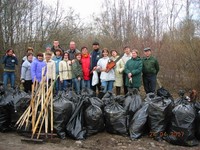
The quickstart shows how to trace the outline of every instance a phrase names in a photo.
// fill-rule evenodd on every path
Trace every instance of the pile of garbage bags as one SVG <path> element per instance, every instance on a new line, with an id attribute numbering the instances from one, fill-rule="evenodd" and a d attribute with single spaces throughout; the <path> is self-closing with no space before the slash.
<path id="1" fill-rule="evenodd" d="M 82 140 L 88 137 L 103 131 L 107 131 L 108 133 L 128 136 L 133 140 L 140 139 L 143 135 L 147 135 L 158 141 L 165 140 L 171 144 L 187 146 L 194 146 L 198 145 L 198 139 L 200 139 L 200 102 L 189 102 L 188 97 L 183 94 L 176 100 L 174 100 L 169 92 L 163 88 L 158 89 L 157 94 L 151 93 L 147 94 L 146 98 L 143 101 L 138 90 L 134 89 L 130 91 L 125 95 L 116 96 L 114 93 L 110 92 L 104 93 L 100 98 L 96 97 L 94 92 L 91 90 L 86 88 L 82 90 L 80 95 L 77 95 L 71 90 L 60 92 L 54 97 L 53 106 L 54 130 L 61 139 L 65 139 L 67 137 L 77 140 Z M 0 95 L 0 131 L 5 132 L 11 129 L 19 118 L 29 105 L 31 95 L 18 90 L 11 91 L 3 91 Z"/>
<path id="2" fill-rule="evenodd" d="M 31 96 L 25 92 L 18 89 L 9 89 L 11 90 L 4 91 L 4 92 L 0 94 L 0 131 L 3 132 L 14 130 L 16 130 L 15 125 L 15 124 L 20 117 L 24 112 L 26 110 L 30 103 Z"/>

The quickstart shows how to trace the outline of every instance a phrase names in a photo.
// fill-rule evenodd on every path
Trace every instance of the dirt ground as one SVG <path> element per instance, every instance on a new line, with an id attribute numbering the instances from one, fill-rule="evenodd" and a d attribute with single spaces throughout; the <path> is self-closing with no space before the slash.
<path id="1" fill-rule="evenodd" d="M 122 137 L 124 136 L 110 134 L 106 132 L 102 132 L 104 133 L 99 133 L 90 137 L 85 140 L 81 141 L 77 141 L 70 139 L 61 140 L 56 138 L 54 138 L 54 140 L 38 144 L 39 143 L 31 143 L 23 142 L 20 140 L 26 138 L 16 133 L 0 133 L 0 150 L 53 150 L 133 150 L 131 149 L 140 150 L 153 150 L 157 149 L 162 150 L 187 150 L 189 149 L 194 150 L 198 150 L 200 149 L 200 145 L 195 147 L 191 147 L 191 148 L 179 146 L 172 145 L 164 141 L 158 142 L 149 137 L 145 136 L 138 140 L 134 141 L 130 140 L 129 137 Z"/>

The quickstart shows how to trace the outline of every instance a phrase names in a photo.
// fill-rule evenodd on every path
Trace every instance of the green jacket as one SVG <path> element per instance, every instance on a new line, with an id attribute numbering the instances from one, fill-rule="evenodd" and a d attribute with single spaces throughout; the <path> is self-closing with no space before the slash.
<path id="1" fill-rule="evenodd" d="M 143 71 L 142 71 L 144 75 L 151 74 L 157 74 L 159 71 L 159 65 L 157 59 L 152 56 L 151 56 L 148 58 L 145 57 L 142 59 L 143 63 Z"/>
<path id="2" fill-rule="evenodd" d="M 126 73 L 126 77 L 125 84 L 127 87 L 134 88 L 139 88 L 141 85 L 141 81 L 142 65 L 142 61 L 140 57 L 138 57 L 135 59 L 132 58 L 130 59 L 126 62 L 124 72 Z M 131 73 L 132 75 L 132 82 L 129 81 L 128 74 Z"/>
<path id="3" fill-rule="evenodd" d="M 74 63 L 72 63 L 72 78 L 76 78 L 80 77 L 83 78 L 83 73 L 81 64 L 76 58 Z"/>

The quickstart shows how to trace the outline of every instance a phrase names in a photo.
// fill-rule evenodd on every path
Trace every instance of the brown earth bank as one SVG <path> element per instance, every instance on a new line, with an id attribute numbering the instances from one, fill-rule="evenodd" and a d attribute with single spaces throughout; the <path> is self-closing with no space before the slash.
<path id="1" fill-rule="evenodd" d="M 59 140 L 56 138 L 50 141 L 42 143 L 44 144 L 22 142 L 21 139 L 23 139 L 26 137 L 20 135 L 16 133 L 0 133 L 0 150 L 53 150 L 133 150 L 131 149 L 140 150 L 172 150 L 191 150 L 199 150 L 200 148 L 200 144 L 199 146 L 191 147 L 187 147 L 172 145 L 168 143 L 165 141 L 158 142 L 147 136 L 141 138 L 133 141 L 128 138 L 130 137 L 126 137 L 118 135 L 110 134 L 106 132 L 102 132 L 104 133 L 99 133 L 90 137 L 89 136 L 86 140 L 80 141 L 73 140 L 71 139 Z"/>

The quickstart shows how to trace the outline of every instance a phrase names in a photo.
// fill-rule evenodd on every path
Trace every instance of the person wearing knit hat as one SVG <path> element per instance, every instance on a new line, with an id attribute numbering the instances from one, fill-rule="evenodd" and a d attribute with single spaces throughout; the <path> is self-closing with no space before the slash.
<path id="1" fill-rule="evenodd" d="M 59 64 L 62 60 L 62 54 L 63 56 L 62 51 L 60 48 L 56 48 L 54 54 L 55 54 L 52 59 L 55 63 L 56 71 L 56 77 L 59 76 Z M 60 79 L 60 77 L 58 77 L 55 84 L 55 94 L 59 93 L 57 92 L 60 91 L 62 89 Z"/>

